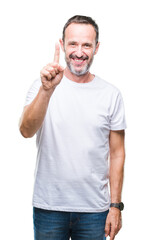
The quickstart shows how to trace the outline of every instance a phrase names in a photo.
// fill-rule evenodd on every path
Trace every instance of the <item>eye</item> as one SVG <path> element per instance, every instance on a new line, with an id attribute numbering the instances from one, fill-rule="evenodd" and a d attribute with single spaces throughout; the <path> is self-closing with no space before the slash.
<path id="1" fill-rule="evenodd" d="M 87 48 L 91 47 L 91 45 L 87 43 L 83 46 L 85 46 Z"/>
<path id="2" fill-rule="evenodd" d="M 74 47 L 76 44 L 75 42 L 70 42 L 69 45 Z"/>

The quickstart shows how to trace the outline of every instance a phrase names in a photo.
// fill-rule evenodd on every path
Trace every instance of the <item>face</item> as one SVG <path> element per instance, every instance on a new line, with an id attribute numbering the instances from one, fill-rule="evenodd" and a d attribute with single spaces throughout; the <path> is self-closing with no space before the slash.
<path id="1" fill-rule="evenodd" d="M 61 46 L 63 50 L 65 53 L 65 59 L 70 72 L 78 76 L 82 76 L 88 72 L 93 60 L 94 55 L 96 54 L 99 46 L 99 44 L 96 45 L 95 39 L 96 37 L 96 33 L 93 26 L 89 24 L 80 24 L 72 23 L 66 28 L 65 33 L 65 37 L 64 44 L 62 40 L 60 40 Z"/>

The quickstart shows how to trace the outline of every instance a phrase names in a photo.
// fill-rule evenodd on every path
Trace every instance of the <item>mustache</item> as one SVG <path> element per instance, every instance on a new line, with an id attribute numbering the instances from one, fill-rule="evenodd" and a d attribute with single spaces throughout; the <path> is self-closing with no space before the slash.
<path id="1" fill-rule="evenodd" d="M 88 60 L 90 58 L 88 56 L 84 56 L 84 55 L 80 57 L 78 57 L 78 56 L 74 54 L 70 54 L 69 57 L 69 58 L 83 60 Z"/>

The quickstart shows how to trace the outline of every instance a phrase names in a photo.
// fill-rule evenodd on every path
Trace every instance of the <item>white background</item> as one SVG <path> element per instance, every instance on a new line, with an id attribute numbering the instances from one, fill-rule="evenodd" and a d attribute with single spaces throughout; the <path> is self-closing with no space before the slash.
<path id="1" fill-rule="evenodd" d="M 18 128 L 19 119 L 21 115 L 26 94 L 33 81 L 38 78 L 42 67 L 53 60 L 55 42 L 62 36 L 62 28 L 67 20 L 74 15 L 79 14 L 90 16 L 98 22 L 100 33 L 100 46 L 99 51 L 94 60 L 91 72 L 96 74 L 102 78 L 118 87 L 121 91 L 124 99 L 127 123 L 126 138 L 126 153 L 125 175 L 122 201 L 123 200 L 125 204 L 125 209 L 123 213 L 123 228 L 115 239 L 120 240 L 130 239 L 135 240 L 144 239 L 145 235 L 145 219 L 146 211 L 145 207 L 146 199 L 146 158 L 145 154 L 146 144 L 146 113 L 145 115 L 146 91 L 145 83 L 146 79 L 145 67 L 146 57 L 146 36 L 145 31 L 146 27 L 145 2 L 141 0 L 137 1 L 127 0 L 99 0 L 81 1 L 77 0 L 71 1 L 27 0 L 23 1 L 19 0 L 5 0 L 0 6 L 0 23 L 1 25 L 0 50 L 0 127 L 1 154 L 0 163 L 0 237 L 4 240 L 11 239 L 20 240 L 33 239 L 32 206 L 31 207 L 36 152 L 35 137 L 28 139 L 24 139 L 20 134 Z M 60 63 L 65 67 L 64 56 L 62 52 Z"/>

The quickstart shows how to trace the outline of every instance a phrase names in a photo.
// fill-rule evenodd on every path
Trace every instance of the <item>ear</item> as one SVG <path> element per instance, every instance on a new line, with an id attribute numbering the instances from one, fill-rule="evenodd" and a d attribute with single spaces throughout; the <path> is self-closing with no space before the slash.
<path id="1" fill-rule="evenodd" d="M 63 52 L 64 52 L 64 43 L 62 39 L 59 39 L 60 45 Z"/>
<path id="2" fill-rule="evenodd" d="M 100 42 L 98 42 L 95 49 L 94 55 L 96 55 L 96 53 L 97 53 L 99 48 Z"/>

